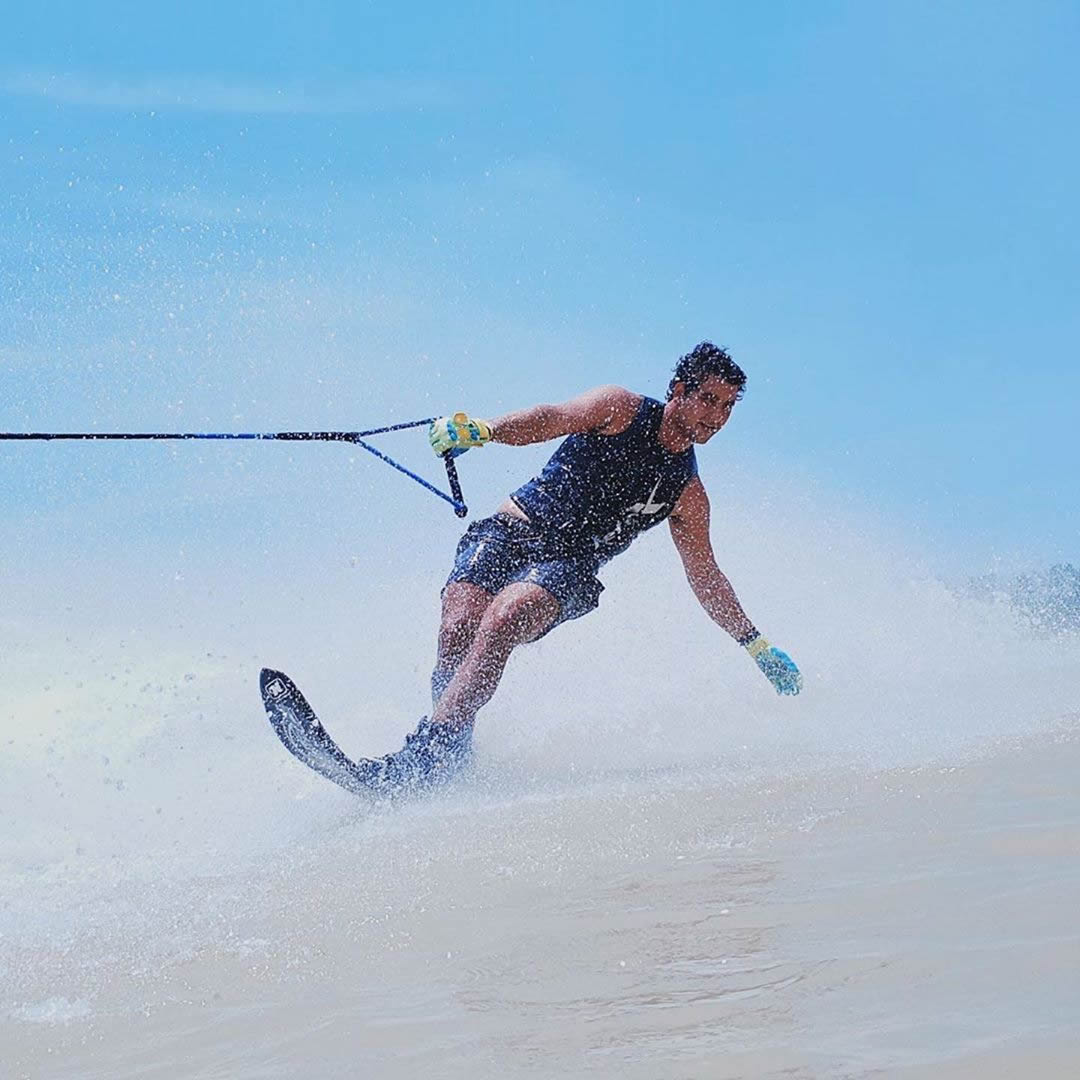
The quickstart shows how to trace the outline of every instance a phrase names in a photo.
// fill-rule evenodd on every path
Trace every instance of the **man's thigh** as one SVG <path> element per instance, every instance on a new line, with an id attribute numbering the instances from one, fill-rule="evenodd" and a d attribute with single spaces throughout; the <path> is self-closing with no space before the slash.
<path id="1" fill-rule="evenodd" d="M 515 582 L 506 586 L 498 592 L 485 612 L 484 619 L 491 628 L 504 635 L 515 645 L 535 641 L 555 626 L 561 619 L 561 606 L 559 600 L 547 589 L 531 582 Z"/>
<path id="2" fill-rule="evenodd" d="M 604 587 L 595 576 L 595 566 L 590 559 L 574 557 L 556 557 L 543 560 L 512 573 L 513 584 L 526 585 L 540 588 L 555 600 L 557 607 L 557 616 L 542 632 L 547 633 L 560 623 L 581 617 L 597 607 Z"/>

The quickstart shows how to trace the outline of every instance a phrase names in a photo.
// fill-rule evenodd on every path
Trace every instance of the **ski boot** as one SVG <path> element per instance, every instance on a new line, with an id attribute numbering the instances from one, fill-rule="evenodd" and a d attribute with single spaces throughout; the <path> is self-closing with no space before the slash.
<path id="1" fill-rule="evenodd" d="M 418 788 L 435 786 L 447 782 L 461 771 L 472 758 L 472 725 L 455 730 L 443 725 L 434 725 L 424 716 L 415 731 L 406 736 L 404 745 L 400 750 L 380 758 L 364 762 L 368 774 L 367 781 L 374 786 L 388 788 Z"/>

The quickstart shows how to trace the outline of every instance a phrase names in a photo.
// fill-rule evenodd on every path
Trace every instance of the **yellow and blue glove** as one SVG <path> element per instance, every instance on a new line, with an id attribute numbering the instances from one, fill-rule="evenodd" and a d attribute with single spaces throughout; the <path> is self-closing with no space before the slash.
<path id="1" fill-rule="evenodd" d="M 803 678 L 796 665 L 786 653 L 772 645 L 763 636 L 757 636 L 745 644 L 747 651 L 755 661 L 757 665 L 779 694 L 784 695 L 794 695 L 799 693 L 803 687 Z"/>
<path id="2" fill-rule="evenodd" d="M 450 417 L 442 417 L 433 421 L 429 427 L 429 440 L 433 450 L 439 456 L 449 455 L 455 457 L 474 447 L 482 446 L 493 438 L 492 429 L 487 422 L 469 417 L 465 412 L 459 412 Z"/>

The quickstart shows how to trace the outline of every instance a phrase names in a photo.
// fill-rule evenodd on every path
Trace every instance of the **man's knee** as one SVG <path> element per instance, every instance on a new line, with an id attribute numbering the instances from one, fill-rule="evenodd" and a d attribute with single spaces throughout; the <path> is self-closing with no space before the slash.
<path id="1" fill-rule="evenodd" d="M 557 618 L 559 611 L 558 601 L 543 588 L 533 585 L 512 585 L 504 589 L 493 599 L 484 612 L 478 631 L 490 646 L 507 651 L 515 646 L 532 640 L 544 631 Z"/>

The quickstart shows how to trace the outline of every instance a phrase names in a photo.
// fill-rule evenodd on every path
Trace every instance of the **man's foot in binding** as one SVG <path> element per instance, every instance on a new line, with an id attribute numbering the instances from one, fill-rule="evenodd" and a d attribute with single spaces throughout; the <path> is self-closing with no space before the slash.
<path id="1" fill-rule="evenodd" d="M 454 729 L 444 725 L 434 725 L 424 716 L 415 731 L 406 736 L 404 746 L 394 753 L 362 763 L 368 773 L 367 782 L 378 787 L 412 788 L 433 786 L 447 782 L 459 773 L 472 759 L 472 725 Z"/>

